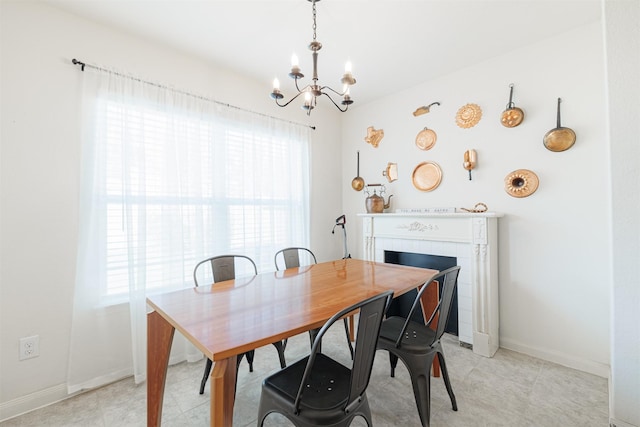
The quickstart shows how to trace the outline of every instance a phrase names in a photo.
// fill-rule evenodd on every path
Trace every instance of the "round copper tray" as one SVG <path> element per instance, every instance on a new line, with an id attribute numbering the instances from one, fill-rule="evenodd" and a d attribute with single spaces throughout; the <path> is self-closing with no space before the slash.
<path id="1" fill-rule="evenodd" d="M 469 103 L 459 109 L 456 115 L 456 123 L 459 127 L 464 128 L 469 128 L 474 126 L 480 121 L 482 114 L 482 110 L 477 104 Z"/>
<path id="2" fill-rule="evenodd" d="M 442 171 L 438 164 L 431 162 L 422 162 L 416 166 L 412 174 L 412 181 L 415 188 L 426 192 L 431 191 L 438 187 L 442 179 Z"/>
<path id="3" fill-rule="evenodd" d="M 425 128 L 418 133 L 415 140 L 416 146 L 422 150 L 429 150 L 435 145 L 437 138 L 436 132 L 432 130 L 425 127 Z"/>
<path id="4" fill-rule="evenodd" d="M 525 169 L 520 169 L 512 172 L 505 177 L 505 191 L 511 196 L 519 198 L 527 197 L 534 193 L 537 189 L 539 184 L 538 176 L 532 171 Z"/>

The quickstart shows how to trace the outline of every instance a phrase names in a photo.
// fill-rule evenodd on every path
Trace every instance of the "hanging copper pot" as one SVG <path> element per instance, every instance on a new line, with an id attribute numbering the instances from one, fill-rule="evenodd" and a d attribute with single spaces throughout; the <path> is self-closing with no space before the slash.
<path id="1" fill-rule="evenodd" d="M 543 139 L 544 146 L 551 151 L 558 152 L 564 151 L 572 147 L 576 140 L 576 134 L 572 129 L 561 126 L 560 109 L 561 98 L 558 98 L 557 105 L 557 127 L 547 132 Z"/>
<path id="2" fill-rule="evenodd" d="M 521 108 L 515 107 L 513 100 L 513 89 L 514 85 L 510 83 L 510 93 L 509 102 L 507 105 L 506 110 L 502 113 L 501 117 L 501 121 L 502 125 L 506 127 L 511 128 L 518 126 L 523 121 L 524 117 L 524 112 Z"/>

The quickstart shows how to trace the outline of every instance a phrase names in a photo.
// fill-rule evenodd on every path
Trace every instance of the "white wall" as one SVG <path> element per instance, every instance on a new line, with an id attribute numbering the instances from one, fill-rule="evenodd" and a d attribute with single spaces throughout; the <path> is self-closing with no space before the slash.
<path id="1" fill-rule="evenodd" d="M 66 396 L 66 376 L 76 255 L 79 161 L 79 91 L 82 75 L 78 67 L 71 64 L 72 58 L 125 71 L 138 76 L 251 110 L 303 123 L 308 120 L 299 108 L 278 109 L 269 97 L 271 81 L 256 82 L 177 52 L 34 2 L 3 1 L 1 5 L 1 71 L 2 113 L 0 167 L 1 188 L 0 231 L 0 293 L 0 420 Z M 311 246 L 320 260 L 336 259 L 342 255 L 342 241 L 330 233 L 336 217 L 341 214 L 340 175 L 340 113 L 320 108 L 313 112 L 311 121 L 318 126 L 313 135 L 312 160 Z M 18 362 L 18 338 L 36 334 L 40 336 L 40 357 Z"/>
<path id="2" fill-rule="evenodd" d="M 355 173 L 356 150 L 360 150 L 362 177 L 369 183 L 387 182 L 381 173 L 388 162 L 398 162 L 399 180 L 387 185 L 387 194 L 394 194 L 390 209 L 429 207 L 472 207 L 479 202 L 485 203 L 491 211 L 505 213 L 499 224 L 500 338 L 502 346 L 604 376 L 609 372 L 609 296 L 611 267 L 609 257 L 609 167 L 607 147 L 603 43 L 600 23 L 596 22 L 559 36 L 545 40 L 357 108 L 345 120 L 343 131 L 343 175 L 343 205 L 352 224 L 361 224 L 355 214 L 365 211 L 364 194 L 350 190 L 349 181 Z M 547 150 L 542 143 L 545 133 L 556 126 L 556 100 L 562 98 L 562 125 L 574 129 L 578 140 L 570 150 L 558 153 Z M 504 179 L 510 172 L 523 168 L 533 170 L 540 179 L 539 190 L 528 198 L 513 198 L 504 191 Z M 413 188 L 411 177 L 414 167 L 425 160 L 435 161 L 443 170 L 442 183 L 435 191 L 425 193 Z M 514 103 L 525 111 L 524 123 L 514 129 L 500 125 L 500 116 L 508 101 L 510 83 L 514 83 Z M 462 129 L 455 125 L 456 110 L 467 103 L 478 103 L 484 112 L 481 121 L 474 128 Z M 429 152 L 417 149 L 415 136 L 426 125 L 438 134 L 436 145 Z M 471 181 L 462 166 L 464 151 L 472 148 L 478 152 L 478 166 Z M 363 141 L 368 126 L 384 129 L 385 136 L 377 149 Z M 435 101 L 442 102 L 425 115 L 413 117 L 415 108 Z M 351 242 L 359 242 L 361 234 L 359 227 L 351 227 Z"/>
<path id="3" fill-rule="evenodd" d="M 615 426 L 640 426 L 640 322 L 638 315 L 640 308 L 640 222 L 640 133 L 640 64 L 640 1 L 606 1 L 604 5 L 609 115 L 610 164 L 612 177 L 612 258 L 613 262 L 612 317 L 611 341 L 610 416 Z"/>
<path id="4" fill-rule="evenodd" d="M 361 175 L 369 182 L 384 182 L 381 173 L 388 161 L 399 162 L 400 180 L 386 186 L 394 198 L 391 207 L 472 206 L 482 200 L 491 210 L 506 213 L 500 227 L 501 335 L 502 345 L 592 372 L 606 375 L 609 363 L 609 300 L 613 273 L 609 256 L 612 252 L 623 266 L 623 281 L 613 305 L 613 388 L 613 412 L 628 423 L 639 424 L 632 386 L 638 367 L 637 331 L 629 326 L 637 317 L 637 249 L 628 250 L 628 241 L 612 242 L 610 225 L 620 220 L 614 236 L 637 236 L 638 205 L 623 191 L 612 195 L 609 186 L 611 170 L 607 141 L 603 44 L 598 24 L 593 24 L 443 77 L 343 114 L 316 110 L 312 171 L 312 247 L 323 261 L 342 255 L 341 239 L 329 233 L 335 218 L 344 211 L 348 214 L 349 250 L 359 257 L 360 224 L 355 214 L 364 211 L 364 196 L 351 190 L 357 148 L 361 151 Z M 69 61 L 73 57 L 125 71 L 252 110 L 304 122 L 299 109 L 275 109 L 268 97 L 269 82 L 256 82 L 185 55 L 33 2 L 0 1 L 1 35 L 0 251 L 0 419 L 64 396 L 75 263 L 79 148 L 78 91 L 81 74 Z M 610 139 L 626 142 L 611 152 L 611 163 L 626 167 L 613 174 L 613 184 L 625 188 L 625 171 L 638 171 L 637 120 L 621 121 L 612 116 Z M 550 153 L 542 147 L 542 135 L 555 125 L 555 98 L 563 97 L 563 124 L 577 131 L 576 146 L 564 153 Z M 503 191 L 503 177 L 518 167 L 533 169 L 542 180 L 538 192 L 526 199 L 513 199 Z M 422 160 L 436 160 L 445 172 L 441 187 L 430 193 L 420 193 L 410 183 L 412 168 Z M 508 83 L 515 83 L 515 103 L 526 111 L 525 121 L 519 128 L 505 129 L 497 121 L 508 99 Z M 455 110 L 469 101 L 480 104 L 485 114 L 480 124 L 464 131 L 454 125 Z M 17 359 L 19 337 L 40 334 L 41 357 L 18 363 Z M 416 133 L 426 125 L 436 130 L 439 139 L 432 151 L 422 152 L 413 145 Z M 470 183 L 461 165 L 463 151 L 469 148 L 477 149 L 480 163 Z M 369 125 L 384 129 L 386 136 L 377 150 L 362 141 Z M 410 114 L 416 107 L 435 101 L 443 104 L 417 119 Z M 637 20 L 618 10 L 618 20 L 633 25 Z M 618 86 L 609 103 L 613 106 L 626 89 Z M 617 55 L 613 63 L 619 67 L 626 60 Z M 613 195 L 613 222 L 607 206 Z M 631 121 L 635 128 L 615 131 Z M 635 300 L 623 301 L 626 290 Z M 637 193 L 638 183 L 632 181 L 629 187 Z M 610 72 L 610 84 L 619 76 Z"/>

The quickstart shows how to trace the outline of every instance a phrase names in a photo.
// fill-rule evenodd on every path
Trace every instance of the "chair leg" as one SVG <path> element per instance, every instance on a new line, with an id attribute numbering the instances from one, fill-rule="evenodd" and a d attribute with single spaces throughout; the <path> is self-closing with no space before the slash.
<path id="1" fill-rule="evenodd" d="M 438 352 L 437 354 L 441 369 L 442 374 L 448 394 L 449 394 L 452 404 L 452 409 L 455 411 L 458 411 L 456 399 L 452 388 L 448 374 L 444 357 L 443 353 Z"/>
<path id="2" fill-rule="evenodd" d="M 204 394 L 205 387 L 212 367 L 212 363 L 211 359 L 207 359 L 205 367 L 204 375 L 202 379 L 200 388 L 199 393 L 200 395 Z"/>
<path id="3" fill-rule="evenodd" d="M 418 409 L 418 414 L 423 427 L 429 427 L 431 415 L 431 372 L 429 372 L 429 368 L 433 359 L 426 364 L 424 369 L 417 368 L 420 370 L 411 372 L 411 384 L 413 387 L 413 395 L 415 398 Z"/>
<path id="4" fill-rule="evenodd" d="M 345 331 L 350 352 L 351 357 L 352 361 L 354 357 L 354 351 L 351 339 L 351 336 L 348 322 L 348 318 L 344 318 L 344 323 Z"/>
<path id="5" fill-rule="evenodd" d="M 245 355 L 249 364 L 249 371 L 252 372 L 253 372 L 253 363 L 255 352 L 254 350 L 250 350 L 249 352 L 244 353 L 244 357 Z M 239 364 L 241 358 L 239 358 L 238 361 Z"/>
<path id="6" fill-rule="evenodd" d="M 286 362 L 284 354 L 284 346 L 282 342 L 278 341 L 273 343 L 273 344 L 276 349 L 278 353 L 281 369 L 284 369 L 286 366 Z"/>
<path id="7" fill-rule="evenodd" d="M 390 375 L 391 377 L 395 377 L 395 369 L 397 365 L 398 361 L 398 357 L 394 354 L 388 351 L 390 363 Z"/>

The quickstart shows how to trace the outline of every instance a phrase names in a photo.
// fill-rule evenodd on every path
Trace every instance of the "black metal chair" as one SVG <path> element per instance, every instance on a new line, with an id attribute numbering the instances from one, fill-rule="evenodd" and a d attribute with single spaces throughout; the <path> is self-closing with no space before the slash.
<path id="1" fill-rule="evenodd" d="M 276 252 L 274 259 L 274 263 L 277 271 L 280 271 L 281 267 L 285 269 L 300 267 L 301 265 L 301 258 L 309 263 L 317 264 L 317 259 L 311 250 L 303 247 L 289 247 Z M 348 320 L 346 317 L 344 320 L 345 331 L 347 335 L 347 340 L 352 358 L 353 358 L 353 348 L 350 337 L 349 330 Z M 319 329 L 309 330 L 310 343 L 312 346 Z M 288 342 L 286 338 L 283 342 L 285 349 Z"/>
<path id="2" fill-rule="evenodd" d="M 266 417 L 274 412 L 284 415 L 296 426 L 349 426 L 356 416 L 361 416 L 366 420 L 368 425 L 372 425 L 370 407 L 365 393 L 370 379 L 381 323 L 386 309 L 393 293 L 389 291 L 357 303 L 337 313 L 329 319 L 319 331 L 312 347 L 310 355 L 290 365 L 286 368 L 266 378 L 263 382 L 258 415 L 258 426 L 262 426 Z M 319 345 L 326 332 L 334 323 L 350 313 L 359 309 L 359 315 L 354 358 L 350 368 L 319 352 Z"/>
<path id="3" fill-rule="evenodd" d="M 391 377 L 394 377 L 398 358 L 402 360 L 409 371 L 413 387 L 415 400 L 423 427 L 429 426 L 430 418 L 430 369 L 437 354 L 446 388 L 452 403 L 452 409 L 457 412 L 457 403 L 452 389 L 445 362 L 442 345 L 440 340 L 444 332 L 457 282 L 460 267 L 456 266 L 443 271 L 435 275 L 423 285 L 417 295 L 409 312 L 405 317 L 394 316 L 386 318 L 383 322 L 377 348 L 389 352 L 391 368 Z M 436 306 L 425 325 L 411 320 L 414 311 L 420 308 L 420 298 L 428 286 L 441 286 L 442 290 Z"/>
<path id="4" fill-rule="evenodd" d="M 303 260 L 306 256 L 309 265 L 313 260 L 313 264 L 317 264 L 317 259 L 311 250 L 301 247 L 289 247 L 281 250 L 275 253 L 274 260 L 275 266 L 278 271 L 283 267 L 287 269 L 301 266 L 300 259 L 302 254 Z"/>
<path id="5" fill-rule="evenodd" d="M 210 265 L 210 277 L 212 277 L 214 283 L 235 279 L 236 260 L 241 259 L 248 261 L 248 269 L 253 271 L 253 275 L 257 275 L 257 268 L 255 262 L 250 258 L 244 255 L 221 255 L 219 256 L 211 257 L 201 261 L 195 266 L 193 275 L 196 288 L 198 285 L 198 276 L 207 265 Z M 246 357 L 249 364 L 249 370 L 253 373 L 253 363 L 255 351 L 251 350 L 237 356 L 237 369 L 243 357 Z M 205 367 L 204 375 L 202 379 L 199 393 L 203 394 L 212 366 L 212 361 L 208 358 Z M 284 356 L 284 347 L 283 342 L 279 341 L 273 343 L 278 353 L 281 368 L 286 367 L 286 362 Z"/>

